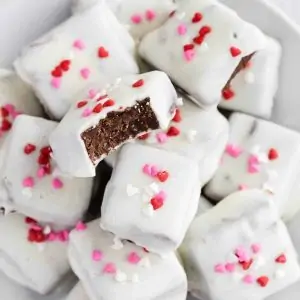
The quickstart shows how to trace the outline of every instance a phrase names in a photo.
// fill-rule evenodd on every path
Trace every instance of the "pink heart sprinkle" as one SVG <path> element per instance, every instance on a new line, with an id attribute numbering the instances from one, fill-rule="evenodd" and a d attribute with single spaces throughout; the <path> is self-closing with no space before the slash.
<path id="1" fill-rule="evenodd" d="M 39 178 L 43 178 L 45 175 L 46 174 L 44 168 L 42 167 L 40 167 L 37 172 L 37 177 Z"/>
<path id="2" fill-rule="evenodd" d="M 166 142 L 168 138 L 167 134 L 163 132 L 156 134 L 156 138 L 158 142 L 158 143 L 162 144 Z"/>
<path id="3" fill-rule="evenodd" d="M 235 264 L 233 263 L 226 263 L 225 266 L 226 271 L 230 272 L 230 273 L 234 272 L 235 268 Z"/>
<path id="4" fill-rule="evenodd" d="M 69 234 L 68 230 L 64 230 L 63 229 L 62 234 L 67 242 L 69 239 Z"/>
<path id="5" fill-rule="evenodd" d="M 82 117 L 87 117 L 91 115 L 92 114 L 92 110 L 89 108 L 85 108 L 87 109 L 84 109 L 82 113 Z"/>
<path id="6" fill-rule="evenodd" d="M 82 231 L 86 230 L 87 227 L 86 224 L 85 224 L 81 221 L 79 221 L 76 225 L 75 227 L 77 231 Z"/>
<path id="7" fill-rule="evenodd" d="M 238 186 L 238 190 L 244 190 L 248 189 L 248 186 L 244 184 L 241 184 Z"/>
<path id="8" fill-rule="evenodd" d="M 254 244 L 250 246 L 252 247 L 251 248 L 254 254 L 255 252 L 255 254 L 259 252 L 260 252 L 261 248 L 261 245 L 259 244 Z"/>
<path id="9" fill-rule="evenodd" d="M 4 107 L 10 114 L 14 112 L 15 112 L 16 108 L 15 109 L 15 105 L 11 104 L 8 104 L 4 105 Z"/>
<path id="10" fill-rule="evenodd" d="M 55 241 L 57 237 L 56 233 L 52 232 L 50 232 L 50 234 L 48 236 L 48 240 L 51 241 Z"/>
<path id="11" fill-rule="evenodd" d="M 150 9 L 146 11 L 145 14 L 146 18 L 148 21 L 152 21 L 156 16 L 156 14 L 154 10 L 150 10 Z"/>
<path id="12" fill-rule="evenodd" d="M 55 89 L 59 89 L 61 85 L 61 78 L 60 78 L 55 77 L 51 79 L 51 83 L 52 87 L 57 88 Z"/>
<path id="13" fill-rule="evenodd" d="M 128 255 L 127 260 L 128 262 L 132 264 L 138 264 L 140 262 L 141 258 L 136 252 L 132 252 Z"/>
<path id="14" fill-rule="evenodd" d="M 132 15 L 131 20 L 134 24 L 138 24 L 142 22 L 142 16 L 138 14 L 134 14 L 136 15 Z"/>
<path id="15" fill-rule="evenodd" d="M 235 254 L 238 258 L 240 262 L 244 262 L 249 261 L 249 255 L 248 257 L 246 249 L 242 247 L 238 247 L 235 251 Z"/>
<path id="16" fill-rule="evenodd" d="M 89 78 L 90 74 L 90 69 L 86 68 L 81 69 L 80 71 L 82 78 L 87 79 Z"/>
<path id="17" fill-rule="evenodd" d="M 253 173 L 258 173 L 259 171 L 259 166 L 255 164 L 251 163 L 249 164 L 248 165 L 248 173 L 255 174 Z"/>
<path id="18" fill-rule="evenodd" d="M 53 177 L 52 184 L 53 188 L 56 189 L 61 189 L 63 187 L 63 183 L 60 178 L 55 177 L 54 179 Z"/>
<path id="19" fill-rule="evenodd" d="M 143 173 L 147 174 L 147 175 L 151 176 L 151 166 L 149 164 L 145 164 L 143 167 Z"/>
<path id="20" fill-rule="evenodd" d="M 78 48 L 76 49 L 83 50 L 85 47 L 85 45 L 83 41 L 79 39 L 77 40 L 75 40 L 73 44 L 73 47 Z"/>
<path id="21" fill-rule="evenodd" d="M 165 191 L 161 191 L 154 197 L 158 198 L 163 201 L 166 199 L 167 195 Z"/>
<path id="22" fill-rule="evenodd" d="M 179 35 L 182 35 L 186 34 L 187 30 L 187 26 L 184 24 L 180 24 L 179 26 L 178 24 L 177 31 Z"/>
<path id="23" fill-rule="evenodd" d="M 66 231 L 61 231 L 57 233 L 57 237 L 59 241 L 64 242 L 68 241 L 69 237 L 69 233 Z"/>
<path id="24" fill-rule="evenodd" d="M 193 49 L 191 50 L 184 51 L 184 56 L 186 61 L 190 62 L 195 56 L 195 52 Z"/>
<path id="25" fill-rule="evenodd" d="M 240 155 L 243 151 L 241 147 L 231 144 L 228 144 L 226 147 L 226 153 L 232 157 L 235 158 L 239 157 Z"/>
<path id="26" fill-rule="evenodd" d="M 32 188 L 34 185 L 34 181 L 33 177 L 29 177 L 31 176 L 27 177 L 23 180 L 23 187 L 27 187 Z"/>
<path id="27" fill-rule="evenodd" d="M 251 154 L 248 159 L 248 164 L 260 164 L 258 156 Z"/>
<path id="28" fill-rule="evenodd" d="M 93 262 L 94 261 L 101 261 L 103 257 L 103 253 L 99 250 L 93 250 L 92 255 Z"/>
<path id="29" fill-rule="evenodd" d="M 91 99 L 93 99 L 96 95 L 97 94 L 95 90 L 94 89 L 90 89 L 88 92 L 90 100 Z"/>
<path id="30" fill-rule="evenodd" d="M 248 284 L 252 284 L 254 281 L 254 277 L 250 275 L 246 275 L 245 277 L 244 275 L 243 282 L 244 282 Z"/>
<path id="31" fill-rule="evenodd" d="M 116 268 L 115 264 L 111 263 L 108 263 L 104 266 L 103 271 L 105 273 L 112 274 L 116 273 Z"/>
<path id="32" fill-rule="evenodd" d="M 13 119 L 14 119 L 18 116 L 22 114 L 22 112 L 16 111 L 12 111 L 11 114 Z"/>
<path id="33" fill-rule="evenodd" d="M 214 270 L 215 272 L 220 273 L 224 273 L 225 272 L 225 268 L 223 264 L 217 264 L 216 266 L 215 264 Z"/>
<path id="34" fill-rule="evenodd" d="M 151 165 L 151 176 L 154 177 L 158 174 L 159 171 L 157 167 L 153 165 L 152 167 Z"/>

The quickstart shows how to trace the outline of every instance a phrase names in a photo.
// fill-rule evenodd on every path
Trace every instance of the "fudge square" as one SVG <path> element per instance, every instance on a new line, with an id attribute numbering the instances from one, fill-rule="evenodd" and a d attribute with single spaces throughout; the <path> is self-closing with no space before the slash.
<path id="1" fill-rule="evenodd" d="M 187 273 L 190 291 L 198 298 L 206 294 L 211 299 L 226 300 L 230 299 L 247 300 L 263 299 L 277 292 L 298 281 L 300 277 L 300 271 L 295 250 L 287 230 L 280 218 L 271 195 L 261 190 L 250 190 L 248 191 L 240 191 L 232 194 L 206 213 L 199 216 L 193 221 L 180 250 Z"/>
<path id="2" fill-rule="evenodd" d="M 271 117 L 274 100 L 274 97 L 278 87 L 279 67 L 281 56 L 281 46 L 278 41 L 271 38 L 267 38 L 267 44 L 265 49 L 258 51 L 239 73 L 236 76 L 223 90 L 223 98 L 220 103 L 220 107 L 230 110 L 239 111 L 261 117 L 265 118 L 269 118 Z"/>
<path id="3" fill-rule="evenodd" d="M 104 88 L 108 83 L 123 75 L 138 73 L 138 68 L 134 56 L 134 41 L 105 4 L 103 1 L 98 5 L 72 17 L 24 49 L 20 56 L 15 62 L 15 67 L 22 79 L 31 85 L 49 114 L 56 119 L 61 119 L 68 110 L 73 101 L 89 92 L 93 96 L 95 86 Z"/>
<path id="4" fill-rule="evenodd" d="M 22 285 L 41 294 L 45 294 L 53 290 L 71 270 L 69 264 L 67 256 L 67 242 L 59 240 L 49 240 L 49 234 L 44 233 L 46 228 L 43 228 L 34 220 L 17 213 L 13 213 L 5 216 L 0 216 L 0 269 L 8 277 Z"/>
<path id="5" fill-rule="evenodd" d="M 95 168 L 97 164 L 109 154 L 126 142 L 132 140 L 140 135 L 159 128 L 166 129 L 174 115 L 178 98 L 174 87 L 166 74 L 158 71 L 151 72 L 137 75 L 128 75 L 117 81 L 107 89 L 100 92 L 92 99 L 82 99 L 72 106 L 67 114 L 50 136 L 50 142 L 53 152 L 53 156 L 61 170 L 66 173 L 76 177 L 90 177 L 95 176 Z"/>
<path id="6" fill-rule="evenodd" d="M 296 132 L 273 123 L 240 113 L 234 113 L 229 119 L 230 127 L 229 141 L 226 148 L 222 162 L 219 168 L 205 190 L 205 194 L 212 199 L 219 201 L 234 191 L 250 188 L 257 188 L 266 190 L 274 194 L 277 206 L 282 214 L 289 205 L 288 198 L 293 186 L 299 172 L 300 156 L 300 135 Z"/>
<path id="7" fill-rule="evenodd" d="M 164 300 L 185 300 L 187 293 L 187 282 L 185 273 L 175 254 L 171 252 L 167 257 L 162 258 L 158 255 L 151 253 L 129 241 L 120 240 L 111 233 L 103 230 L 99 227 L 99 219 L 88 224 L 85 231 L 71 231 L 68 253 L 72 269 L 80 279 L 83 286 L 90 299 L 115 300 L 127 299 Z"/>
<path id="8" fill-rule="evenodd" d="M 58 169 L 51 156 L 51 149 L 48 142 L 49 135 L 57 125 L 58 123 L 40 118 L 22 115 L 15 120 L 12 129 L 5 146 L 5 158 L 1 175 L 2 183 L 6 192 L 6 203 L 17 211 L 41 221 L 61 227 L 67 227 L 75 225 L 84 215 L 88 207 L 91 195 L 93 182 L 92 178 L 78 178 L 64 177 Z"/>
<path id="9" fill-rule="evenodd" d="M 124 146 L 119 154 L 118 159 L 111 178 L 106 188 L 101 210 L 102 214 L 101 225 L 104 229 L 114 233 L 119 237 L 130 240 L 138 245 L 156 253 L 163 255 L 175 250 L 181 243 L 188 228 L 197 211 L 200 189 L 200 185 L 198 177 L 198 166 L 194 161 L 174 153 L 137 144 L 129 144 Z M 174 219 L 177 222 L 169 222 Z"/>
<path id="10" fill-rule="evenodd" d="M 222 90 L 234 77 L 255 52 L 264 48 L 266 42 L 264 34 L 256 27 L 240 19 L 234 11 L 215 0 L 187 0 L 179 3 L 177 10 L 163 26 L 145 36 L 140 43 L 139 53 L 148 63 L 165 72 L 171 77 L 172 81 L 187 93 L 198 104 L 205 107 L 215 105 L 221 100 Z"/>

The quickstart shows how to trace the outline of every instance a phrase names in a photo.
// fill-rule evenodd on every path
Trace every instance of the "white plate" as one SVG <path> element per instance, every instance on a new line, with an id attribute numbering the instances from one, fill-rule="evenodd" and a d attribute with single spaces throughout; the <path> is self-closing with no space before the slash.
<path id="1" fill-rule="evenodd" d="M 278 8 L 272 5 L 269 1 L 263 0 L 221 0 L 227 5 L 236 11 L 244 19 L 254 24 L 264 31 L 268 35 L 278 40 L 281 44 L 283 48 L 283 55 L 281 63 L 280 78 L 279 88 L 276 96 L 275 105 L 273 112 L 272 119 L 276 123 L 281 124 L 300 131 L 300 119 L 299 115 L 300 107 L 300 79 L 298 73 L 300 69 L 300 28 Z M 292 0 L 296 2 L 300 0 Z"/>

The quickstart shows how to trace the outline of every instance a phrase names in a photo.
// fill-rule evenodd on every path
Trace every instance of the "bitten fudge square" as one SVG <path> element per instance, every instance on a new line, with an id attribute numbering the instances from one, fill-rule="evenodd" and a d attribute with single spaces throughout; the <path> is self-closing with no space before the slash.
<path id="1" fill-rule="evenodd" d="M 234 11 L 215 0 L 188 0 L 180 2 L 176 11 L 163 26 L 145 36 L 140 43 L 139 52 L 142 58 L 152 65 L 168 74 L 174 83 L 188 94 L 199 106 L 206 107 L 217 105 L 221 99 L 223 88 L 234 78 L 255 52 L 265 47 L 266 41 L 264 34 L 256 27 L 242 20 Z"/>
<path id="2" fill-rule="evenodd" d="M 109 154 L 118 148 L 123 144 L 143 134 L 159 128 L 166 129 L 174 115 L 178 99 L 176 92 L 167 75 L 162 72 L 154 71 L 152 72 L 131 76 L 127 76 L 117 81 L 105 90 L 103 90 L 90 100 L 85 99 L 77 102 L 70 110 L 58 126 L 50 136 L 50 144 L 53 150 L 53 156 L 62 171 L 77 177 L 91 177 L 95 175 L 95 168 L 97 164 Z"/>
<path id="3" fill-rule="evenodd" d="M 196 218 L 193 222 L 180 249 L 186 271 L 188 276 L 189 288 L 197 298 L 202 299 L 202 295 L 207 295 L 209 299 L 216 299 L 220 300 L 233 299 L 246 300 L 263 299 L 277 292 L 298 281 L 300 277 L 300 270 L 296 252 L 286 227 L 280 218 L 271 195 L 263 191 L 257 190 L 250 190 L 233 193 L 212 209 Z"/>
<path id="4" fill-rule="evenodd" d="M 110 181 L 107 185 L 101 210 L 101 228 L 112 232 L 121 238 L 127 239 L 149 250 L 162 255 L 167 254 L 177 248 L 181 242 L 189 225 L 196 214 L 201 187 L 200 187 L 198 167 L 194 161 L 177 154 L 137 144 L 129 144 L 122 147 Z"/>
<path id="5" fill-rule="evenodd" d="M 116 237 L 111 233 L 103 230 L 99 227 L 100 220 L 98 219 L 92 222 L 87 224 L 87 229 L 80 231 L 73 230 L 70 235 L 69 252 L 69 259 L 72 267 L 76 274 L 79 278 L 86 292 L 90 299 L 116 300 L 124 298 L 127 299 L 134 299 L 157 300 L 166 299 L 185 300 L 187 293 L 187 285 L 186 276 L 183 269 L 174 253 L 170 253 L 168 257 L 162 258 L 158 255 L 151 253 L 129 241 L 121 240 Z"/>

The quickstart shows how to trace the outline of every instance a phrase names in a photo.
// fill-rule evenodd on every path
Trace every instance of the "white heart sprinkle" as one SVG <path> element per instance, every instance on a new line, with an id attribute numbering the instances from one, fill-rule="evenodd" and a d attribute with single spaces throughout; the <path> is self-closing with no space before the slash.
<path id="1" fill-rule="evenodd" d="M 110 247 L 115 250 L 119 250 L 123 248 L 124 246 L 122 242 L 119 238 L 115 236 L 113 240 L 114 244 Z"/>
<path id="2" fill-rule="evenodd" d="M 151 263 L 149 258 L 147 257 L 145 257 L 141 259 L 139 263 L 140 266 L 142 267 L 149 268 L 151 267 Z"/>
<path id="3" fill-rule="evenodd" d="M 48 225 L 47 224 L 44 228 L 43 233 L 46 234 L 46 235 L 51 233 L 51 227 Z"/>
<path id="4" fill-rule="evenodd" d="M 131 197 L 139 193 L 139 189 L 138 188 L 133 186 L 132 184 L 128 184 L 126 189 L 127 193 L 128 196 Z"/>
<path id="5" fill-rule="evenodd" d="M 27 188 L 22 189 L 22 193 L 25 197 L 30 198 L 32 197 L 32 188 L 29 187 Z"/>
<path id="6" fill-rule="evenodd" d="M 148 217 L 152 217 L 154 213 L 154 210 L 152 205 L 150 204 L 146 205 L 142 210 L 143 214 L 147 216 Z"/>
<path id="7" fill-rule="evenodd" d="M 187 139 L 189 142 L 193 142 L 194 141 L 197 134 L 197 131 L 192 129 L 191 129 L 187 131 L 186 134 Z"/>
<path id="8" fill-rule="evenodd" d="M 177 106 L 182 106 L 183 104 L 183 98 L 182 97 L 178 97 L 176 103 Z"/>
<path id="9" fill-rule="evenodd" d="M 254 260 L 252 267 L 255 269 L 257 269 L 265 265 L 265 259 L 263 257 L 259 256 L 257 256 Z"/>
<path id="10" fill-rule="evenodd" d="M 115 280 L 118 282 L 122 283 L 126 281 L 127 279 L 127 275 L 123 272 L 119 270 L 118 269 L 115 275 Z"/>
<path id="11" fill-rule="evenodd" d="M 274 274 L 274 278 L 276 279 L 280 279 L 284 277 L 285 277 L 285 272 L 284 271 L 279 269 L 280 270 L 276 270 Z"/>
<path id="12" fill-rule="evenodd" d="M 154 182 L 150 184 L 149 187 L 152 191 L 153 191 L 154 195 L 158 193 L 159 193 L 160 190 L 158 184 Z"/>
<path id="13" fill-rule="evenodd" d="M 251 84 L 255 82 L 255 76 L 253 72 L 248 71 L 248 73 L 247 71 L 244 77 L 245 82 L 249 84 Z"/>
<path id="14" fill-rule="evenodd" d="M 139 275 L 135 273 L 135 274 L 132 275 L 131 281 L 134 283 L 139 283 L 140 281 L 139 279 Z"/>
<path id="15" fill-rule="evenodd" d="M 207 43 L 205 42 L 203 42 L 200 47 L 199 49 L 201 53 L 207 52 L 209 49 L 209 47 Z"/>
<path id="16" fill-rule="evenodd" d="M 249 152 L 254 155 L 257 155 L 260 151 L 260 146 L 259 145 L 255 145 L 252 147 L 251 148 Z"/>

